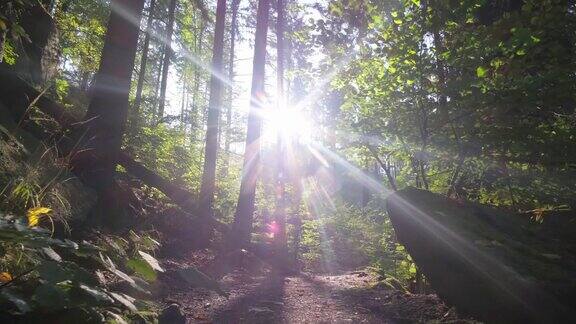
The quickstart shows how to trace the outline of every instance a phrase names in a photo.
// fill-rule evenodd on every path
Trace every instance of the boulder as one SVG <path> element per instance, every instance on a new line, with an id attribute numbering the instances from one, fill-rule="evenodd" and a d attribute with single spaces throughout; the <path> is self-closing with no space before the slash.
<path id="1" fill-rule="evenodd" d="M 178 304 L 171 304 L 163 310 L 159 316 L 158 321 L 159 324 L 186 324 L 186 318 L 182 312 Z"/>
<path id="2" fill-rule="evenodd" d="M 545 228 L 523 216 L 474 203 L 457 201 L 423 190 L 408 188 L 393 194 L 387 199 L 387 209 L 398 239 L 404 246 L 437 294 L 449 304 L 453 305 L 462 313 L 487 322 L 527 323 L 542 322 L 568 322 L 576 318 L 576 266 L 574 245 L 563 241 L 549 226 Z"/>

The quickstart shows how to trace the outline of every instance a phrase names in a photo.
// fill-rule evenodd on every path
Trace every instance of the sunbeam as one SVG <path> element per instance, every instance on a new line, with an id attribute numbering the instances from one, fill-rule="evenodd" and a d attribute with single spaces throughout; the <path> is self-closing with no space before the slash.
<path id="1" fill-rule="evenodd" d="M 233 87 L 234 83 L 224 74 L 214 69 L 210 64 L 203 61 L 186 49 L 186 47 L 181 44 L 177 44 L 180 50 L 179 51 L 185 59 L 213 75 L 227 87 Z M 140 21 L 118 3 L 112 0 L 110 9 L 131 23 L 139 28 L 142 33 L 149 32 L 142 28 Z M 171 47 L 176 43 L 171 39 L 167 39 L 166 37 L 152 29 L 149 31 L 152 38 L 167 46 Z M 102 4 L 106 6 L 108 2 L 101 0 Z"/>

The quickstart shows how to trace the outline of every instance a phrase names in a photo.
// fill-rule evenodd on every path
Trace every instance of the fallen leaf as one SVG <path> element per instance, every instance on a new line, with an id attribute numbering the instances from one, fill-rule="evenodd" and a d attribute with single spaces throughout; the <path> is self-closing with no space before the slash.
<path id="1" fill-rule="evenodd" d="M 5 283 L 13 280 L 13 278 L 11 274 L 7 272 L 1 272 L 0 275 L 0 283 Z"/>

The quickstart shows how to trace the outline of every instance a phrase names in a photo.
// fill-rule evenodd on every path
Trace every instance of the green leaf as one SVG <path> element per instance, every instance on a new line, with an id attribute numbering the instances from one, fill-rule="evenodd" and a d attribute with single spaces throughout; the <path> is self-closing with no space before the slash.
<path id="1" fill-rule="evenodd" d="M 70 273 L 66 271 L 63 267 L 59 266 L 56 262 L 48 261 L 41 264 L 37 269 L 41 278 L 47 281 L 52 283 L 56 283 L 64 281 L 70 279 Z"/>
<path id="2" fill-rule="evenodd" d="M 157 271 L 164 272 L 164 271 L 159 264 L 158 260 L 149 254 L 142 251 L 138 251 L 138 252 L 141 256 L 153 269 Z"/>
<path id="3" fill-rule="evenodd" d="M 114 301 L 110 296 L 103 291 L 97 288 L 91 287 L 81 284 L 78 288 L 85 294 L 94 299 L 96 302 L 104 304 L 113 303 Z"/>
<path id="4" fill-rule="evenodd" d="M 65 308 L 68 304 L 68 297 L 67 293 L 57 286 L 48 283 L 38 286 L 35 290 L 32 299 L 39 305 L 43 308 L 52 311 L 61 309 Z"/>
<path id="5" fill-rule="evenodd" d="M 118 302 L 124 306 L 128 309 L 134 312 L 138 311 L 137 310 L 136 306 L 132 303 L 136 300 L 126 295 L 118 293 L 113 292 L 109 292 L 110 295 Z"/>
<path id="6" fill-rule="evenodd" d="M 57 262 L 61 262 L 62 260 L 62 258 L 50 247 L 44 247 L 41 249 L 46 256 L 50 259 Z"/>
<path id="7" fill-rule="evenodd" d="M 481 77 L 485 77 L 487 71 L 484 67 L 480 66 L 476 69 L 476 72 L 477 76 L 483 78 Z"/>
<path id="8" fill-rule="evenodd" d="M 140 259 L 132 258 L 134 259 L 131 259 L 126 262 L 126 266 L 144 279 L 150 281 L 155 281 L 157 277 L 156 273 L 150 264 L 144 260 Z"/>
<path id="9" fill-rule="evenodd" d="M 128 324 L 128 322 L 121 316 L 115 313 L 108 311 L 106 312 L 110 317 L 106 323 L 109 324 Z"/>
<path id="10" fill-rule="evenodd" d="M 23 299 L 17 295 L 11 292 L 6 290 L 2 290 L 0 293 L 0 297 L 2 297 L 16 306 L 21 313 L 26 313 L 31 311 L 31 308 L 27 302 Z"/>
<path id="11" fill-rule="evenodd" d="M 52 283 L 57 283 L 68 280 L 75 282 L 80 282 L 90 284 L 94 284 L 97 282 L 94 276 L 90 273 L 76 264 L 71 262 L 66 262 L 66 261 L 58 263 L 53 261 L 46 261 L 39 266 L 37 270 L 41 278 Z"/>
<path id="12" fill-rule="evenodd" d="M 136 285 L 135 281 L 130 276 L 123 272 L 117 269 L 108 269 L 112 272 L 118 277 L 129 283 L 134 286 Z"/>

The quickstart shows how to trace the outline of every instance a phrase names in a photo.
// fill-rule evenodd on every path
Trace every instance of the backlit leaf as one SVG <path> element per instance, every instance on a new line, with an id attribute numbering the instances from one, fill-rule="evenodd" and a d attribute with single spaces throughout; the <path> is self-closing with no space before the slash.
<path id="1" fill-rule="evenodd" d="M 138 252 L 145 261 L 148 262 L 153 269 L 157 271 L 164 272 L 164 271 L 159 264 L 158 260 L 149 254 L 142 251 L 138 251 Z"/>
<path id="2" fill-rule="evenodd" d="M 42 250 L 45 255 L 52 260 L 57 262 L 61 262 L 62 260 L 62 258 L 50 247 L 43 247 Z"/>
<path id="3" fill-rule="evenodd" d="M 480 66 L 476 69 L 476 73 L 478 77 L 485 77 L 487 71 L 484 67 Z"/>
<path id="4" fill-rule="evenodd" d="M 155 281 L 157 276 L 156 277 L 156 273 L 150 264 L 144 260 L 133 258 L 135 259 L 131 259 L 126 262 L 126 266 L 132 270 L 138 275 L 142 277 L 144 279 L 150 281 Z"/>
<path id="5" fill-rule="evenodd" d="M 109 292 L 110 295 L 118 302 L 130 310 L 135 312 L 137 309 L 135 305 L 133 304 L 134 300 L 130 297 L 122 294 L 113 292 Z"/>
<path id="6" fill-rule="evenodd" d="M 45 207 L 34 207 L 36 208 L 32 208 L 27 211 L 28 225 L 30 227 L 34 227 L 38 225 L 41 218 L 42 217 L 47 214 L 53 211 L 52 210 L 52 209 Z"/>

